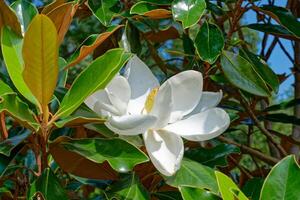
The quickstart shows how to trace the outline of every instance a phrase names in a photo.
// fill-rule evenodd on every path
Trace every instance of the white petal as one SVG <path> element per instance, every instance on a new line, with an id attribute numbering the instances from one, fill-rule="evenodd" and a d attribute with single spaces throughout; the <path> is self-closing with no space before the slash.
<path id="1" fill-rule="evenodd" d="M 140 60 L 137 56 L 135 56 L 131 59 L 130 59 L 126 66 L 125 78 L 126 77 L 127 77 L 129 84 L 131 88 L 131 99 L 128 106 L 128 111 L 132 114 L 139 114 L 143 111 L 145 101 L 150 91 L 154 88 L 159 87 L 159 83 L 158 81 L 144 62 Z"/>
<path id="2" fill-rule="evenodd" d="M 223 96 L 221 89 L 220 92 L 208 92 L 206 91 L 202 92 L 202 95 L 200 100 L 198 104 L 191 113 L 188 114 L 188 116 L 190 116 L 204 111 L 210 108 L 216 107 L 220 102 L 222 99 L 222 94 Z"/>
<path id="3" fill-rule="evenodd" d="M 189 140 L 196 141 L 203 141 L 211 139 L 220 135 L 227 129 L 230 124 L 230 120 L 229 116 L 223 109 L 219 108 L 212 108 L 203 112 L 193 115 L 188 118 L 169 125 L 163 129 L 177 134 Z"/>
<path id="4" fill-rule="evenodd" d="M 155 98 L 153 107 L 150 113 L 152 115 L 156 116 L 157 118 L 157 122 L 154 128 L 161 128 L 167 125 L 170 119 L 170 117 L 172 109 L 172 91 L 170 85 L 167 83 L 165 87 L 159 89 L 159 90 Z"/>
<path id="5" fill-rule="evenodd" d="M 137 135 L 143 133 L 153 126 L 156 122 L 157 118 L 155 116 L 147 115 L 126 115 L 122 116 L 113 116 L 109 118 L 105 124 L 109 129 L 118 134 L 123 135 Z"/>
<path id="6" fill-rule="evenodd" d="M 131 95 L 131 90 L 128 82 L 126 78 L 123 77 L 118 75 L 109 83 L 106 89 L 108 94 L 108 97 L 111 103 L 120 111 L 120 115 L 125 114 L 127 110 L 128 103 Z"/>
<path id="7" fill-rule="evenodd" d="M 171 176 L 176 173 L 180 166 L 184 151 L 184 147 L 182 139 L 178 135 L 162 130 L 154 131 L 150 130 L 143 134 L 143 136 L 146 148 L 152 162 L 159 172 L 167 176 Z"/>
<path id="8" fill-rule="evenodd" d="M 108 112 L 114 115 L 118 115 L 119 112 L 111 103 L 106 90 L 99 90 L 87 98 L 85 101 L 88 107 L 101 116 L 105 116 L 105 118 L 108 114 Z"/>
<path id="9" fill-rule="evenodd" d="M 199 101 L 201 97 L 203 85 L 203 81 L 202 74 L 199 72 L 191 70 L 187 71 L 185 71 L 178 74 L 168 79 L 167 82 L 171 85 L 172 91 L 172 99 L 173 107 L 171 115 L 171 122 L 174 122 L 180 119 L 185 115 L 189 113 L 195 108 Z M 161 86 L 164 87 L 166 83 L 165 83 Z"/>

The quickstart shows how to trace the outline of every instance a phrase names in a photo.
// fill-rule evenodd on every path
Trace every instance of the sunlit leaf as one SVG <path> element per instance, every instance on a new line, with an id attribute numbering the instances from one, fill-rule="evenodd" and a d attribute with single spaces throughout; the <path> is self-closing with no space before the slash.
<path id="1" fill-rule="evenodd" d="M 217 183 L 213 169 L 188 159 L 183 159 L 181 166 L 181 167 L 174 176 L 166 178 L 166 183 L 170 185 L 175 187 L 186 186 L 195 187 L 204 189 L 204 188 L 209 190 L 217 194 L 218 192 L 218 188 Z"/>
<path id="2" fill-rule="evenodd" d="M 206 200 L 221 200 L 221 198 L 217 196 L 218 195 L 212 193 L 208 191 L 203 189 L 190 187 L 184 186 L 183 186 L 179 188 L 180 191 L 184 200 L 193 200 L 197 199 Z"/>
<path id="3" fill-rule="evenodd" d="M 223 199 L 226 200 L 237 200 L 235 199 L 242 200 L 248 200 L 248 199 L 236 185 L 231 179 L 224 174 L 220 172 L 216 171 L 215 173 L 216 175 L 219 188 L 221 194 Z"/>
<path id="4" fill-rule="evenodd" d="M 211 64 L 213 64 L 221 53 L 224 47 L 224 39 L 223 34 L 219 28 L 215 25 L 214 24 L 210 24 L 206 21 L 207 22 L 203 23 L 195 39 L 195 46 L 199 55 L 202 60 L 207 62 Z"/>
<path id="5" fill-rule="evenodd" d="M 132 14 L 142 15 L 154 19 L 159 19 L 170 18 L 171 16 L 171 12 L 168 10 L 161 8 L 157 5 L 149 3 L 144 1 L 140 1 L 131 7 L 130 12 Z"/>
<path id="6" fill-rule="evenodd" d="M 172 10 L 173 16 L 175 19 L 176 20 L 181 21 L 184 28 L 187 28 L 192 26 L 198 22 L 203 14 L 204 14 L 206 7 L 206 5 L 205 0 L 187 0 L 189 1 L 183 0 L 174 0 L 172 4 Z"/>
<path id="7" fill-rule="evenodd" d="M 295 156 L 291 155 L 286 157 L 274 166 L 268 175 L 264 182 L 261 192 L 260 200 L 276 200 L 280 199 L 289 200 L 294 200 L 299 199 L 300 195 L 300 190 L 298 189 L 300 186 L 300 179 L 297 177 L 300 176 L 300 168 L 296 160 Z"/>
<path id="8" fill-rule="evenodd" d="M 105 88 L 106 84 L 110 81 L 126 62 L 130 58 L 131 54 L 125 52 L 121 49 L 114 49 L 109 51 L 102 56 L 95 59 L 93 63 L 92 63 L 77 77 L 72 86 L 65 96 L 62 101 L 59 109 L 56 115 L 62 117 L 66 117 L 72 113 L 83 103 L 85 99 L 97 90 Z"/>
<path id="9" fill-rule="evenodd" d="M 135 165 L 148 161 L 148 159 L 146 155 L 138 149 L 132 145 L 123 140 L 116 138 L 109 139 L 97 138 L 87 138 L 83 139 L 75 139 L 60 143 L 66 150 L 71 151 L 83 156 L 88 159 L 99 164 L 105 162 L 103 161 L 108 161 L 112 168 L 120 172 L 127 172 L 133 169 Z"/>
<path id="10" fill-rule="evenodd" d="M 1 44 L 3 56 L 9 76 L 17 89 L 24 97 L 33 103 L 36 104 L 38 103 L 36 99 L 33 95 L 30 90 L 26 84 L 22 75 L 24 62 L 22 56 L 22 51 L 23 39 L 8 28 L 6 27 L 2 29 L 1 40 Z"/>
<path id="11" fill-rule="evenodd" d="M 223 51 L 223 53 L 221 57 L 221 65 L 225 75 L 231 83 L 237 87 L 242 89 L 250 93 L 261 96 L 270 96 L 270 93 L 267 86 L 265 82 L 262 78 L 257 72 L 252 64 L 242 57 L 237 54 L 227 51 Z"/>
<path id="12" fill-rule="evenodd" d="M 23 73 L 23 76 L 26 83 L 35 97 L 36 97 L 42 108 L 46 107 L 52 97 L 54 90 L 56 86 L 58 75 L 58 53 L 57 34 L 56 29 L 53 23 L 49 18 L 44 15 L 37 15 L 32 21 L 28 28 L 28 30 L 25 34 L 23 48 L 22 50 L 25 66 Z"/>

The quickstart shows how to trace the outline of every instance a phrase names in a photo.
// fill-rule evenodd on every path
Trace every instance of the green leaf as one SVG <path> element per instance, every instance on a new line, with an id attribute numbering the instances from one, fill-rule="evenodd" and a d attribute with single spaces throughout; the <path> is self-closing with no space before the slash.
<path id="1" fill-rule="evenodd" d="M 266 111 L 271 111 L 284 110 L 295 106 L 300 104 L 300 99 L 291 99 L 293 100 L 285 101 L 284 101 L 278 104 L 272 105 L 268 107 L 265 109 L 263 110 Z"/>
<path id="2" fill-rule="evenodd" d="M 182 22 L 183 28 L 187 28 L 192 26 L 198 22 L 203 14 L 204 14 L 206 7 L 206 5 L 205 0 L 174 0 L 172 4 L 172 11 L 173 17 L 177 20 Z"/>
<path id="3" fill-rule="evenodd" d="M 27 99 L 31 102 L 37 105 L 37 101 L 26 84 L 23 78 L 22 74 L 24 66 L 24 62 L 22 56 L 22 51 L 23 39 L 20 37 L 15 33 L 5 26 L 2 30 L 1 39 L 1 45 L 3 57 L 5 62 L 8 73 L 13 83 L 19 92 Z"/>
<path id="4" fill-rule="evenodd" d="M 21 26 L 22 34 L 24 35 L 25 32 L 31 21 L 35 16 L 37 13 L 38 15 L 38 11 L 34 4 L 31 3 L 26 0 L 18 0 L 14 2 L 13 2 L 11 6 L 12 8 L 15 12 L 19 20 Z"/>
<path id="5" fill-rule="evenodd" d="M 146 2 L 159 5 L 170 5 L 171 4 L 173 0 L 144 0 L 142 1 Z"/>
<path id="6" fill-rule="evenodd" d="M 299 40 L 299 38 L 295 36 L 290 32 L 282 26 L 281 25 L 271 24 L 250 24 L 245 27 L 247 27 L 251 29 L 266 33 L 267 33 L 283 38 L 293 40 Z"/>
<path id="7" fill-rule="evenodd" d="M 206 200 L 221 200 L 221 198 L 214 194 L 206 190 L 200 188 L 196 188 L 183 186 L 179 188 L 180 191 L 184 200 L 193 200 L 197 199 Z"/>
<path id="8" fill-rule="evenodd" d="M 66 200 L 68 199 L 66 191 L 63 189 L 54 173 L 52 172 L 50 168 L 46 168 L 40 177 L 31 184 L 29 190 L 27 194 L 27 198 L 30 199 L 41 199 L 41 197 L 43 197 L 47 200 Z"/>
<path id="9" fill-rule="evenodd" d="M 244 186 L 243 186 L 242 190 L 246 196 L 250 198 L 252 200 L 259 200 L 260 194 L 261 189 L 263 184 L 264 179 L 255 177 L 255 178 L 248 180 Z"/>
<path id="10" fill-rule="evenodd" d="M 117 182 L 111 186 L 111 190 L 109 190 L 109 196 L 111 196 L 111 199 L 138 200 L 150 200 L 150 198 L 148 192 L 143 186 L 140 182 L 137 175 L 136 177 L 135 173 L 131 174 L 133 175 L 126 175 L 118 182 Z"/>
<path id="11" fill-rule="evenodd" d="M 91 10 L 93 13 L 104 26 L 106 26 L 110 25 L 112 19 L 116 12 L 118 12 L 117 5 L 120 2 L 117 0 L 88 0 L 88 5 Z"/>
<path id="12" fill-rule="evenodd" d="M 182 164 L 181 162 L 181 167 L 174 176 L 168 177 L 166 177 L 166 183 L 174 187 L 185 186 L 195 187 L 200 188 L 207 189 L 217 194 L 218 193 L 218 189 L 217 182 L 215 177 L 214 170 L 206 166 L 200 164 L 194 161 L 192 161 L 188 159 L 183 159 Z"/>
<path id="13" fill-rule="evenodd" d="M 115 75 L 127 61 L 131 55 L 130 53 L 126 53 L 121 49 L 112 49 L 96 59 L 82 72 L 80 74 L 75 80 L 72 86 L 65 96 L 62 101 L 59 109 L 56 115 L 62 117 L 67 117 L 72 113 L 83 103 L 85 99 L 96 91 L 105 88 L 108 82 L 110 82 Z"/>
<path id="14" fill-rule="evenodd" d="M 240 153 L 240 152 L 239 148 L 233 145 L 225 144 L 220 144 L 210 149 L 202 148 L 202 147 L 190 149 L 185 152 L 185 156 L 204 165 L 206 165 L 210 167 L 222 166 L 226 166 L 227 164 L 227 159 L 226 161 L 227 156 L 233 153 Z"/>
<path id="15" fill-rule="evenodd" d="M 255 69 L 255 68 L 252 64 L 242 57 L 238 55 L 228 51 L 223 51 L 223 53 L 221 56 L 221 65 L 225 75 L 231 83 L 237 87 L 246 91 L 253 94 L 261 96 L 268 96 L 271 94 L 270 93 L 266 84 L 262 78 Z"/>
<path id="16" fill-rule="evenodd" d="M 264 61 L 256 55 L 249 51 L 245 49 L 240 51 L 241 56 L 248 60 L 252 65 L 257 73 L 258 73 L 267 84 L 274 92 L 277 92 L 280 84 L 277 76 L 272 70 L 266 63 L 265 61 Z"/>
<path id="17" fill-rule="evenodd" d="M 22 50 L 22 54 L 24 59 L 25 67 L 24 66 L 23 76 L 24 80 L 29 88 L 33 94 L 37 99 L 41 107 L 40 108 L 44 111 L 52 97 L 55 88 L 57 83 L 58 75 L 58 40 L 56 28 L 52 21 L 47 16 L 43 15 L 36 15 L 30 24 L 26 33 L 24 37 L 24 42 Z"/>
<path id="18" fill-rule="evenodd" d="M 28 105 L 23 102 L 14 94 L 8 94 L 1 97 L 0 98 L 0 112 L 5 111 L 14 118 L 20 123 L 24 125 L 26 127 L 31 129 L 32 130 L 37 131 L 37 130 L 39 126 L 35 120 L 33 116 L 34 116 L 34 114 L 28 107 Z"/>
<path id="19" fill-rule="evenodd" d="M 67 142 L 62 142 L 61 144 L 66 150 L 77 153 L 94 162 L 99 163 L 103 163 L 104 161 L 108 161 L 112 168 L 120 172 L 126 172 L 132 170 L 135 165 L 148 161 L 147 156 L 141 151 L 132 145 L 123 140 L 116 138 L 109 139 L 97 138 L 89 138 L 87 139 L 74 139 Z"/>
<path id="20" fill-rule="evenodd" d="M 223 34 L 219 28 L 215 25 L 213 24 L 209 24 L 206 20 L 205 22 L 201 27 L 195 39 L 195 43 L 194 43 L 201 60 L 205 61 L 211 64 L 213 64 L 221 53 L 225 45 L 224 40 Z"/>
<path id="21" fill-rule="evenodd" d="M 267 114 L 263 116 L 263 119 L 268 121 L 275 122 L 283 123 L 288 124 L 300 125 L 300 119 L 294 116 L 295 115 L 290 115 L 283 113 L 275 113 L 271 114 Z"/>
<path id="22" fill-rule="evenodd" d="M 217 180 L 220 192 L 224 200 L 248 200 L 248 199 L 241 191 L 231 179 L 224 174 L 220 172 L 216 171 L 215 173 Z"/>
<path id="23" fill-rule="evenodd" d="M 260 6 L 260 11 L 261 11 L 270 16 L 283 26 L 290 32 L 297 37 L 300 38 L 300 23 L 297 19 L 290 11 L 285 8 L 276 6 L 269 5 L 265 5 L 261 7 Z"/>
<path id="24" fill-rule="evenodd" d="M 164 191 L 160 192 L 156 192 L 151 194 L 156 197 L 160 200 L 182 200 L 182 197 L 180 192 L 176 191 Z"/>
<path id="25" fill-rule="evenodd" d="M 22 134 L 11 137 L 1 142 L 0 143 L 0 154 L 3 154 L 7 156 L 10 156 L 11 151 L 18 145 L 26 139 L 27 139 L 30 134 L 31 136 L 31 132 L 27 130 L 28 131 L 23 132 Z"/>
<path id="26" fill-rule="evenodd" d="M 10 165 L 15 159 L 19 153 L 20 152 L 22 151 L 22 147 L 20 146 L 16 146 L 18 147 L 14 148 L 10 154 L 10 156 L 8 157 L 4 155 L 0 154 L 0 180 L 4 174 L 5 175 L 6 172 L 9 171 L 8 169 Z"/>
<path id="27" fill-rule="evenodd" d="M 268 175 L 264 182 L 261 192 L 260 200 L 276 200 L 280 199 L 285 200 L 300 200 L 300 178 L 299 180 L 300 174 L 300 168 L 298 164 L 294 155 L 291 155 L 286 157 L 274 166 Z"/>
<path id="28" fill-rule="evenodd" d="M 67 66 L 67 63 L 65 59 L 61 57 L 59 57 L 58 61 L 59 71 L 58 80 L 58 84 L 57 82 L 58 87 L 65 87 L 67 80 L 68 74 L 68 70 L 66 69 L 67 70 L 63 69 Z"/>
<path id="29" fill-rule="evenodd" d="M 0 97 L 4 96 L 2 95 L 11 94 L 15 94 L 15 92 L 6 84 L 0 79 Z"/>

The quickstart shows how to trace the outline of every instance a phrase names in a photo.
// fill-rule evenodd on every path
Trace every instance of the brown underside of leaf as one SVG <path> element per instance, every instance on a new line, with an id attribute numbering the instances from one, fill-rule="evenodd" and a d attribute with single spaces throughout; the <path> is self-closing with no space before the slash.
<path id="1" fill-rule="evenodd" d="M 70 140 L 70 138 L 64 137 L 60 137 L 54 141 L 51 145 L 50 143 L 50 152 L 54 159 L 57 163 L 64 171 L 80 177 L 92 179 L 112 180 L 116 180 L 118 179 L 118 175 L 110 166 L 106 161 L 101 164 L 95 163 L 87 159 L 80 155 L 73 152 L 71 152 L 65 149 L 61 146 L 59 145 L 61 142 Z"/>
<path id="2" fill-rule="evenodd" d="M 3 1 L 5 0 L 0 0 L 0 31 L 2 27 L 6 25 L 6 26 L 10 26 L 17 34 L 22 35 L 20 24 L 16 15 L 12 9 Z"/>
<path id="3" fill-rule="evenodd" d="M 152 31 L 150 32 L 145 33 L 145 35 L 146 39 L 151 41 L 154 42 L 160 43 L 170 39 L 176 39 L 180 36 L 176 28 L 172 27 L 168 28 L 168 29 L 157 32 Z"/>

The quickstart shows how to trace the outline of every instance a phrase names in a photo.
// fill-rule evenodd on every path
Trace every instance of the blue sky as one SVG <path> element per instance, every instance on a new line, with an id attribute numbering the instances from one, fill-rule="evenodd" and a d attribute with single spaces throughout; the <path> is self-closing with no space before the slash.
<path id="1" fill-rule="evenodd" d="M 291 67 L 294 65 L 289 60 L 281 49 L 278 44 L 277 44 L 273 51 L 271 56 L 268 61 L 269 66 L 277 73 L 280 74 L 285 73 L 291 76 L 281 84 L 278 94 L 278 99 L 283 99 L 287 97 L 287 94 L 290 94 L 292 89 L 292 85 L 294 82 L 294 78 L 292 74 L 291 73 Z M 256 14 L 254 11 L 250 10 L 245 14 L 244 19 L 244 24 L 256 23 Z M 289 40 L 281 39 L 280 40 L 286 49 L 290 54 L 293 58 L 293 52 L 291 43 Z M 285 7 L 287 1 L 281 0 L 275 0 L 275 5 Z M 268 43 L 269 46 L 273 39 L 273 36 L 269 36 Z M 260 5 L 267 3 L 267 0 L 261 0 Z M 259 32 L 260 39 L 261 38 L 263 37 L 263 33 Z M 258 50 L 259 53 L 261 49 L 261 45 L 259 45 L 259 52 Z M 272 23 L 277 23 L 273 21 Z"/>

